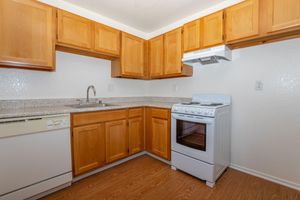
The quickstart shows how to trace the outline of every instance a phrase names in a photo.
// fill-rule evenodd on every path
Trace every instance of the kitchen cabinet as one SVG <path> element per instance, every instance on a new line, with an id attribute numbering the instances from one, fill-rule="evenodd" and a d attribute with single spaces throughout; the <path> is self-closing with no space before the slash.
<path id="1" fill-rule="evenodd" d="M 160 77 L 163 75 L 164 71 L 164 36 L 162 35 L 160 36 L 159 36 L 149 40 L 149 65 L 150 76 L 151 78 L 156 77 Z"/>
<path id="2" fill-rule="evenodd" d="M 127 156 L 128 154 L 128 141 L 126 120 L 127 120 L 127 109 L 122 109 L 120 110 L 115 110 L 91 112 L 79 113 L 73 113 L 71 116 L 72 144 L 73 166 L 74 176 L 77 176 L 94 169 L 98 168 L 123 156 L 121 151 L 124 151 Z"/>
<path id="3" fill-rule="evenodd" d="M 132 35 L 122 32 L 121 41 L 121 58 L 112 62 L 112 77 L 118 77 L 139 78 L 143 78 L 144 76 L 144 69 L 145 63 L 144 59 L 145 53 L 144 51 L 145 47 L 145 40 L 142 39 Z"/>
<path id="4" fill-rule="evenodd" d="M 181 73 L 182 63 L 181 61 L 182 57 L 182 28 L 178 28 L 165 34 L 164 37 L 165 42 L 164 45 L 164 73 L 167 74 L 177 74 Z"/>
<path id="5" fill-rule="evenodd" d="M 162 78 L 175 77 L 188 76 L 192 76 L 193 72 L 192 67 L 185 65 L 181 62 L 182 56 L 182 30 L 183 29 L 179 28 L 162 35 L 149 40 L 148 48 L 149 50 L 149 59 L 148 63 L 149 71 L 149 79 Z"/>
<path id="6" fill-rule="evenodd" d="M 300 25 L 300 1 L 298 0 L 265 0 L 267 10 L 266 11 L 268 16 L 267 21 L 267 32 L 273 32 L 282 30 L 295 27 Z"/>
<path id="7" fill-rule="evenodd" d="M 225 11 L 226 15 L 225 19 L 226 25 L 226 42 L 230 42 L 241 39 L 254 36 L 259 34 L 259 0 L 247 0 L 243 2 L 228 8 Z"/>
<path id="8" fill-rule="evenodd" d="M 131 155 L 140 152 L 144 150 L 144 142 L 145 144 L 144 137 L 144 109 L 142 108 L 137 108 L 135 109 L 129 109 L 128 129 L 129 137 L 129 154 Z"/>
<path id="9" fill-rule="evenodd" d="M 168 160 L 170 160 L 170 155 L 171 149 L 170 142 L 170 110 L 166 109 L 154 108 L 147 108 L 147 150 L 156 155 Z"/>
<path id="10" fill-rule="evenodd" d="M 193 21 L 188 23 L 183 26 L 183 36 L 184 52 L 187 52 L 199 49 L 201 48 L 200 37 L 200 19 Z"/>
<path id="11" fill-rule="evenodd" d="M 72 149 L 73 163 L 73 170 L 74 176 L 77 176 L 105 165 L 145 150 L 145 146 L 147 146 L 147 150 L 156 155 L 166 159 L 170 160 L 170 109 L 150 108 L 138 107 L 136 108 L 102 111 L 75 113 L 71 114 Z"/>
<path id="12" fill-rule="evenodd" d="M 203 48 L 205 48 L 213 46 L 220 45 L 224 43 L 224 30 L 223 19 L 224 15 L 223 14 L 223 10 L 218 12 L 217 12 L 204 17 L 201 20 L 201 29 L 200 34 L 202 39 L 201 39 L 203 46 Z"/>
<path id="13" fill-rule="evenodd" d="M 105 138 L 104 125 L 102 122 L 101 124 L 87 125 L 79 127 L 73 128 L 73 135 L 72 139 L 73 149 L 73 172 L 75 176 L 76 176 L 89 171 L 95 169 L 104 165 L 106 160 L 105 157 Z"/>
<path id="14" fill-rule="evenodd" d="M 125 118 L 124 120 L 120 120 L 108 122 L 105 123 L 106 146 L 106 159 L 107 163 L 108 163 L 127 157 L 129 153 L 128 145 L 128 141 L 127 122 Z"/>
<path id="15" fill-rule="evenodd" d="M 74 14 L 62 10 L 58 10 L 57 13 L 57 41 L 58 43 L 63 45 L 72 46 L 76 48 L 85 49 L 91 49 L 92 47 L 92 35 L 93 23 L 92 21 Z"/>
<path id="16" fill-rule="evenodd" d="M 46 70 L 55 70 L 55 30 L 54 26 L 55 16 L 55 10 L 51 7 L 36 1 L 26 0 L 17 0 L 13 1 L 9 0 L 0 0 L 0 22 L 1 26 L 0 31 L 0 66 L 11 67 Z"/>
<path id="17" fill-rule="evenodd" d="M 119 56 L 120 52 L 120 39 L 121 33 L 119 30 L 97 23 L 95 23 L 95 41 L 94 50 L 101 53 L 113 54 L 114 55 Z"/>
<path id="18" fill-rule="evenodd" d="M 116 29 L 97 23 L 93 21 L 71 13 L 61 10 L 57 10 L 57 49 L 62 51 L 89 56 L 106 59 L 113 60 L 119 57 L 120 51 L 120 31 Z"/>

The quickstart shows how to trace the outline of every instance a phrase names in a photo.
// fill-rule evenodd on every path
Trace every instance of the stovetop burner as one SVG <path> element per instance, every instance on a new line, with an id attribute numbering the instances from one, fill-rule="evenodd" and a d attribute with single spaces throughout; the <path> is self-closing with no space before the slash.
<path id="1" fill-rule="evenodd" d="M 204 103 L 199 105 L 203 106 L 220 106 L 224 104 L 221 103 Z"/>
<path id="2" fill-rule="evenodd" d="M 211 106 L 212 107 L 224 105 L 221 103 L 208 103 L 194 102 L 185 102 L 181 104 L 184 105 L 192 105 L 207 106 Z"/>
<path id="3" fill-rule="evenodd" d="M 200 105 L 200 102 L 183 102 L 182 105 Z"/>

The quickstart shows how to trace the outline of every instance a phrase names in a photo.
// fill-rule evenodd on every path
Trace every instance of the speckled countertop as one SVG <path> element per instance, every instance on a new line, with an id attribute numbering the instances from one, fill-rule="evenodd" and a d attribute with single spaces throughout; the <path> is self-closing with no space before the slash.
<path id="1" fill-rule="evenodd" d="M 57 100 L 16 100 L 10 101 L 6 100 L 4 101 L 0 101 L 0 119 L 8 118 L 21 117 L 39 116 L 46 115 L 65 114 L 81 112 L 85 112 L 107 110 L 121 109 L 128 108 L 146 106 L 152 107 L 165 108 L 171 109 L 173 104 L 190 100 L 187 98 L 173 98 L 151 97 L 137 97 L 133 98 L 106 98 L 101 100 L 106 103 L 110 103 L 115 106 L 100 107 L 84 108 L 78 108 L 70 107 L 69 105 L 76 104 L 74 99 L 62 100 L 63 99 Z"/>

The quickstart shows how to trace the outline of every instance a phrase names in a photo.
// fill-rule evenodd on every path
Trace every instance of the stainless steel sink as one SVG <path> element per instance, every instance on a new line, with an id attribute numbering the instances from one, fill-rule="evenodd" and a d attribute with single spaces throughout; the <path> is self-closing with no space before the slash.
<path id="1" fill-rule="evenodd" d="M 106 107 L 113 106 L 117 106 L 117 105 L 105 103 L 85 103 L 83 104 L 79 104 L 67 105 L 68 107 L 77 108 L 91 108 Z"/>

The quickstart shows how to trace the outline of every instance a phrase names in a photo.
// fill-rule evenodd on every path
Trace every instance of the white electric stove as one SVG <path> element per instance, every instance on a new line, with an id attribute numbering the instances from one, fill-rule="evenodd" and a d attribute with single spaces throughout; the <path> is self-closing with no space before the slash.
<path id="1" fill-rule="evenodd" d="M 172 148 L 171 157 L 172 168 L 181 170 L 205 181 L 208 186 L 213 187 L 218 178 L 230 164 L 230 133 L 231 111 L 231 97 L 224 95 L 193 95 L 192 101 L 180 104 L 176 104 L 172 107 L 171 134 L 171 144 Z"/>

